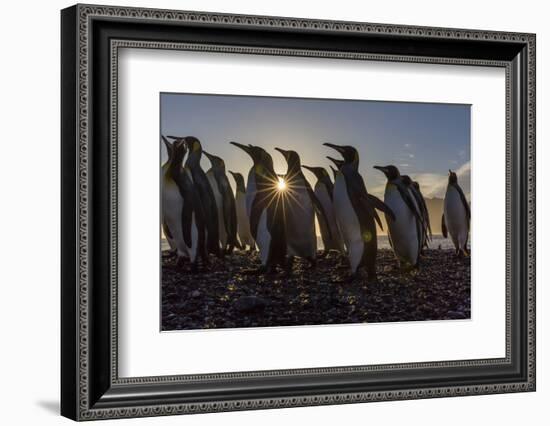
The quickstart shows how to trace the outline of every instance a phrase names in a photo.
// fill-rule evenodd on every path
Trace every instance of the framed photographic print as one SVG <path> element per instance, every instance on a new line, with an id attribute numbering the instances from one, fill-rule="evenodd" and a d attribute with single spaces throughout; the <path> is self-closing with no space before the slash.
<path id="1" fill-rule="evenodd" d="M 531 34 L 84 5 L 76 5 L 61 12 L 62 40 L 62 414 L 75 420 L 84 420 L 499 393 L 535 390 L 535 36 Z"/>

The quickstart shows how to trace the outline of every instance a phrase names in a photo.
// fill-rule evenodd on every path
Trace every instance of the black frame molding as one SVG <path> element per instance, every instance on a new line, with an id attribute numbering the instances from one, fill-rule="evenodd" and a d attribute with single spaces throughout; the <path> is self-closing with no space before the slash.
<path id="1" fill-rule="evenodd" d="M 535 390 L 535 35 L 528 34 L 255 16 L 250 16 L 89 5 L 76 5 L 61 12 L 62 86 L 62 199 L 61 368 L 61 414 L 75 420 L 160 415 L 467 395 Z M 117 284 L 116 280 L 117 236 L 116 210 L 117 196 L 116 140 L 117 106 L 117 50 L 125 47 L 229 52 L 243 54 L 290 55 L 349 59 L 493 66 L 506 68 L 507 81 L 507 339 L 506 358 L 371 366 L 348 366 L 298 370 L 284 370 L 181 376 L 119 378 L 117 364 Z"/>

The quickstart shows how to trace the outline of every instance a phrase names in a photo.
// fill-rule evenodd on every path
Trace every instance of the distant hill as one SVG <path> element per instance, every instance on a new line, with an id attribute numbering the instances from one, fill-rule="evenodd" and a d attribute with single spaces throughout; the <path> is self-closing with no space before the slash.
<path id="1" fill-rule="evenodd" d="M 434 234 L 441 234 L 441 219 L 443 212 L 443 198 L 427 198 L 425 199 L 428 210 L 432 232 Z M 385 217 L 382 215 L 380 216 L 384 227 L 384 231 L 378 230 L 384 234 L 387 233 L 387 226 L 385 221 Z"/>

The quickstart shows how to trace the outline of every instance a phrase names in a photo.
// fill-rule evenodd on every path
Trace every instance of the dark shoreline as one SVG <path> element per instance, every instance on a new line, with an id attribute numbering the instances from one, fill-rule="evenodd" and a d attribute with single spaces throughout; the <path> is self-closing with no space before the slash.
<path id="1" fill-rule="evenodd" d="M 174 258 L 162 257 L 162 331 L 174 330 L 333 324 L 462 319 L 470 319 L 470 258 L 457 258 L 452 250 L 426 250 L 420 269 L 415 275 L 399 273 L 393 253 L 389 250 L 381 249 L 378 254 L 378 283 L 370 284 L 361 279 L 346 281 L 348 270 L 345 259 L 333 252 L 329 258 L 319 259 L 315 268 L 309 269 L 306 263 L 296 260 L 291 276 L 282 273 L 271 275 L 254 275 L 245 272 L 258 267 L 256 256 L 237 252 L 227 257 L 224 262 L 214 258 L 208 270 L 192 274 L 188 265 L 178 268 Z"/>

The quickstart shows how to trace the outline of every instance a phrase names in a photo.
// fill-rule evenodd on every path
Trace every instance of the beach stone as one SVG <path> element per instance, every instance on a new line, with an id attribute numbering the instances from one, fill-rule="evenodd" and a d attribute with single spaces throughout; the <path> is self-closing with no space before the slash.
<path id="1" fill-rule="evenodd" d="M 465 314 L 463 312 L 453 311 L 448 311 L 446 316 L 452 319 L 465 319 L 467 318 Z"/>
<path id="2" fill-rule="evenodd" d="M 258 312 L 264 310 L 267 305 L 268 304 L 266 300 L 260 297 L 254 296 L 243 296 L 236 300 L 234 306 L 236 310 L 242 313 L 247 313 Z"/>

